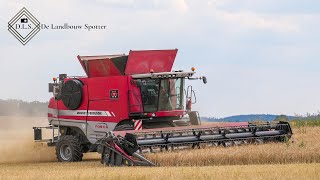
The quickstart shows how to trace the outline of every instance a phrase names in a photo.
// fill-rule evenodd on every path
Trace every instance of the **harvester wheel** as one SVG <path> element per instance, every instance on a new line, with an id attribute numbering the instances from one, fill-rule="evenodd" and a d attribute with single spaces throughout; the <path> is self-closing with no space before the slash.
<path id="1" fill-rule="evenodd" d="M 56 145 L 56 153 L 58 161 L 63 162 L 72 162 L 81 161 L 83 156 L 82 149 L 82 147 L 77 137 L 70 135 L 64 135 L 66 136 L 61 136 L 61 138 Z"/>

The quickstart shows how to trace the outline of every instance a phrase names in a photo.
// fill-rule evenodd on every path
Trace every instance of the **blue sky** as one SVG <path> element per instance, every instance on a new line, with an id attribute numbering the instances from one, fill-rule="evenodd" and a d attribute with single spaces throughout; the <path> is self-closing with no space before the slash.
<path id="1" fill-rule="evenodd" d="M 160 49 L 179 48 L 174 68 L 188 70 L 193 66 L 197 68 L 197 75 L 207 75 L 209 83 L 204 85 L 200 82 L 192 81 L 197 93 L 198 103 L 193 107 L 203 115 L 221 117 L 238 114 L 261 113 L 284 114 L 304 114 L 308 112 L 315 113 L 320 109 L 320 85 L 319 81 L 320 73 L 320 33 L 320 1 L 307 0 L 303 1 L 293 0 L 157 0 L 106 0 L 78 1 L 74 0 L 66 1 L 59 0 L 53 1 L 23 1 L 1 0 L 0 5 L 0 44 L 1 60 L 0 73 L 2 83 L 0 99 L 16 98 L 20 99 L 45 101 L 52 95 L 47 92 L 47 83 L 55 76 L 60 73 L 67 73 L 71 75 L 83 75 L 82 69 L 76 60 L 76 55 L 86 55 L 128 53 L 130 49 Z M 26 7 L 41 23 L 52 24 L 61 24 L 65 23 L 74 24 L 103 24 L 108 26 L 107 30 L 98 31 L 42 30 L 24 47 L 7 31 L 7 23 L 22 7 Z"/>

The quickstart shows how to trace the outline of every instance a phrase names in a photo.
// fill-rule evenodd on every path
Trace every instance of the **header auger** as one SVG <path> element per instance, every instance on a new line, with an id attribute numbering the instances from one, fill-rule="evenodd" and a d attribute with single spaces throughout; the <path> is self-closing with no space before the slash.
<path id="1" fill-rule="evenodd" d="M 196 94 L 191 86 L 185 87 L 185 80 L 201 80 L 207 84 L 206 76 L 195 77 L 195 67 L 187 72 L 181 70 L 177 71 L 171 71 L 178 49 L 171 50 L 156 50 L 130 51 L 128 56 L 124 54 L 92 56 L 78 56 L 79 61 L 87 76 L 83 77 L 68 76 L 60 73 L 59 78 L 53 78 L 53 83 L 49 83 L 49 91 L 53 93 L 48 106 L 48 119 L 50 126 L 46 127 L 34 127 L 35 140 L 39 142 L 47 142 L 49 146 L 56 146 L 56 153 L 59 161 L 81 161 L 83 153 L 99 151 L 102 155 L 102 163 L 110 165 L 154 165 L 137 152 L 153 152 L 165 150 L 191 148 L 200 147 L 205 144 L 212 146 L 220 145 L 224 146 L 275 141 L 284 141 L 291 137 L 292 132 L 289 124 L 285 122 L 255 125 L 244 122 L 238 123 L 226 123 L 201 125 L 199 113 L 192 110 L 192 104 L 196 103 Z M 52 129 L 52 139 L 42 139 L 42 128 Z"/>

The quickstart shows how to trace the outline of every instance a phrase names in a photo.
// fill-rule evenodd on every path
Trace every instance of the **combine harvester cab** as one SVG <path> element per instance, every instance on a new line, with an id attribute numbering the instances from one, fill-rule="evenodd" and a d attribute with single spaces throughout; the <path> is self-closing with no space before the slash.
<path id="1" fill-rule="evenodd" d="M 190 72 L 178 71 L 171 71 L 178 50 L 158 50 L 130 51 L 129 55 L 122 54 L 114 55 L 88 56 L 78 56 L 79 61 L 87 76 L 83 77 L 70 77 L 65 74 L 60 74 L 59 79 L 54 78 L 53 83 L 49 83 L 49 91 L 53 93 L 48 106 L 48 119 L 50 126 L 33 128 L 36 142 L 46 142 L 51 146 L 56 146 L 56 153 L 59 161 L 81 161 L 83 153 L 90 151 L 98 151 L 104 156 L 106 151 L 101 151 L 101 147 L 107 147 L 106 143 L 101 143 L 101 139 L 105 139 L 107 133 L 114 132 L 115 137 L 125 137 L 127 132 L 133 134 L 137 139 L 137 144 L 140 151 L 148 150 L 153 152 L 157 149 L 175 149 L 189 146 L 198 147 L 202 144 L 218 145 L 239 144 L 255 142 L 283 141 L 291 137 L 292 132 L 289 124 L 284 122 L 274 124 L 252 125 L 248 123 L 228 123 L 201 125 L 198 111 L 192 111 L 192 104 L 196 103 L 195 93 L 191 86 L 185 87 L 185 80 L 201 80 L 207 84 L 206 76 L 194 77 L 195 67 Z M 52 129 L 51 138 L 42 139 L 42 128 Z M 115 147 L 115 142 L 109 141 L 109 147 Z M 120 156 L 125 159 L 128 154 Z M 121 144 L 121 140 L 117 142 Z"/>

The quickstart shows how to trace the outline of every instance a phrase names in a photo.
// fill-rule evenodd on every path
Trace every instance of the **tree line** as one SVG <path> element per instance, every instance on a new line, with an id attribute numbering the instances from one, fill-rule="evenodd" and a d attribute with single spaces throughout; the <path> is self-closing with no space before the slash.
<path id="1" fill-rule="evenodd" d="M 47 116 L 47 110 L 48 102 L 42 102 L 36 101 L 30 102 L 19 100 L 11 100 L 13 99 L 7 100 L 1 100 L 0 98 L 0 116 Z"/>

